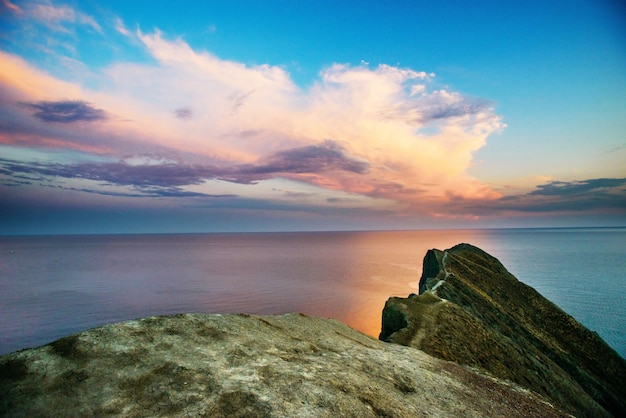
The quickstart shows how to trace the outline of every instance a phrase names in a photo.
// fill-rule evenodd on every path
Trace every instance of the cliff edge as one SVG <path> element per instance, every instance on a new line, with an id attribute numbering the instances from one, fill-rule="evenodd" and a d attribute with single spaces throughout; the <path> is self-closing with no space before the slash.
<path id="1" fill-rule="evenodd" d="M 460 244 L 446 251 L 429 250 L 424 259 L 422 276 L 419 285 L 419 295 L 411 295 L 407 298 L 390 298 L 385 305 L 380 339 L 420 349 L 432 356 L 481 369 L 496 377 L 514 382 L 549 399 L 561 408 L 577 416 L 626 416 L 626 362 L 595 333 L 590 331 L 530 287 L 520 282 L 495 258 L 478 248 L 467 244 Z"/>

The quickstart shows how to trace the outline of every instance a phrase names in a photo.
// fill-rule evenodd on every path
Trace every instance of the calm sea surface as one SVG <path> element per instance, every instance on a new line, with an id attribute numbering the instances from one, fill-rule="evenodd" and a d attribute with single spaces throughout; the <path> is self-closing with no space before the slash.
<path id="1" fill-rule="evenodd" d="M 462 241 L 476 245 L 496 257 L 521 281 L 533 287 L 589 328 L 596 331 L 622 355 L 626 358 L 626 228 L 450 230 L 442 231 L 217 234 L 0 237 L 0 354 L 43 344 L 68 334 L 108 323 L 146 316 L 185 312 L 275 314 L 297 312 L 338 319 L 376 338 L 380 330 L 382 308 L 388 297 L 416 293 L 424 255 L 430 248 L 447 249 Z"/>

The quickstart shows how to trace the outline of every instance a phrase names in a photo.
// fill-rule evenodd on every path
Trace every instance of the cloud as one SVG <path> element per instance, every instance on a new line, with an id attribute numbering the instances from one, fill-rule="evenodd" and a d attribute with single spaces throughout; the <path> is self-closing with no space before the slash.
<path id="1" fill-rule="evenodd" d="M 64 100 L 60 101 L 21 102 L 20 105 L 34 111 L 33 116 L 44 122 L 66 123 L 104 121 L 108 118 L 107 114 L 103 110 L 92 107 L 89 103 L 76 100 Z"/>
<path id="2" fill-rule="evenodd" d="M 42 47 L 29 57 L 44 57 L 45 68 L 9 52 L 0 51 L 0 149 L 0 186 L 10 186 L 14 197 L 40 193 L 42 202 L 63 188 L 63 198 L 89 193 L 92 198 L 118 196 L 138 207 L 142 197 L 176 206 L 176 196 L 195 203 L 215 197 L 224 207 L 273 210 L 280 211 L 317 206 L 316 211 L 359 207 L 411 219 L 427 217 L 472 219 L 510 214 L 624 212 L 625 179 L 592 179 L 576 181 L 555 181 L 535 178 L 536 189 L 526 193 L 497 188 L 470 176 L 476 152 L 506 126 L 492 101 L 441 87 L 433 73 L 389 65 L 330 63 L 305 87 L 296 84 L 284 65 L 249 65 L 194 48 L 182 38 L 171 37 L 157 29 L 145 32 L 109 13 L 102 28 L 96 18 L 73 7 L 45 0 L 15 2 L 0 0 L 0 10 L 14 20 L 7 28 L 10 50 Z M 96 61 L 84 53 L 96 45 L 106 48 Z M 125 57 L 98 68 L 89 67 L 92 62 Z"/>
<path id="3" fill-rule="evenodd" d="M 206 178 L 213 178 L 221 171 L 208 167 L 202 167 L 189 165 L 167 164 L 151 165 L 153 164 L 133 165 L 125 162 L 65 164 L 57 163 L 39 163 L 35 162 L 23 163 L 15 161 L 0 159 L 5 172 L 41 175 L 66 178 L 73 178 L 93 180 L 111 184 L 149 187 L 153 186 L 166 187 L 199 184 Z"/>
<path id="4" fill-rule="evenodd" d="M 136 193 L 128 192 L 104 190 L 89 188 L 82 188 L 70 187 L 54 186 L 65 190 L 74 191 L 85 193 L 96 194 L 104 196 L 110 196 L 131 198 L 154 197 L 190 198 L 195 198 L 199 197 L 206 198 L 230 198 L 235 196 L 229 195 L 208 195 L 194 192 L 186 191 L 179 187 L 162 187 L 154 186 L 150 187 L 142 186 L 135 186 Z"/>
<path id="5" fill-rule="evenodd" d="M 103 32 L 100 26 L 92 16 L 77 11 L 73 8 L 67 5 L 59 6 L 55 6 L 48 1 L 42 1 L 29 4 L 27 9 L 27 14 L 31 17 L 43 23 L 51 29 L 56 31 L 65 32 L 71 32 L 65 25 L 67 23 L 76 23 L 88 26 L 98 32 Z"/>
<path id="6" fill-rule="evenodd" d="M 23 13 L 23 11 L 20 7 L 13 3 L 8 0 L 2 0 L 2 2 L 0 5 L 0 11 L 3 9 L 8 10 L 14 13 Z"/>
<path id="7" fill-rule="evenodd" d="M 432 193 L 444 196 L 447 188 L 460 189 L 467 193 L 486 193 L 486 188 L 478 184 L 465 173 L 471 162 L 473 152 L 483 146 L 488 135 L 504 126 L 487 101 L 464 98 L 461 94 L 441 91 L 428 92 L 426 87 L 412 88 L 416 85 L 424 86 L 434 75 L 422 72 L 382 65 L 374 69 L 335 64 L 321 72 L 319 81 L 308 90 L 301 90 L 295 86 L 283 69 L 264 65 L 252 67 L 220 59 L 207 52 L 196 52 L 181 40 L 167 41 L 159 31 L 152 34 L 137 33 L 150 52 L 160 63 L 160 67 L 132 66 L 125 65 L 112 68 L 111 73 L 118 80 L 133 74 L 132 80 L 149 80 L 155 102 L 164 97 L 183 98 L 193 106 L 195 123 L 187 125 L 190 132 L 203 132 L 204 136 L 182 133 L 187 141 L 177 142 L 192 152 L 206 153 L 210 148 L 211 155 L 232 162 L 254 164 L 259 160 L 289 149 L 317 144 L 328 138 L 334 138 L 344 144 L 345 151 L 357 159 L 368 162 L 369 170 L 356 177 L 345 170 L 323 178 L 306 176 L 307 169 L 302 170 L 301 180 L 332 188 L 384 197 L 385 185 L 392 184 L 403 191 L 392 197 L 407 199 L 418 183 L 437 183 L 439 188 L 432 188 Z M 138 96 L 146 95 L 142 82 L 123 85 L 131 91 L 135 88 Z M 419 132 L 435 119 L 438 125 L 435 135 Z M 168 128 L 158 121 L 144 124 L 158 126 L 162 133 Z"/>
<path id="8" fill-rule="evenodd" d="M 209 197 L 213 198 L 236 197 L 232 194 L 212 194 L 202 193 L 186 190 L 181 187 L 200 184 L 207 178 L 213 178 L 221 173 L 218 169 L 207 167 L 201 167 L 168 163 L 135 165 L 124 162 L 67 164 L 55 163 L 38 163 L 34 162 L 24 163 L 0 158 L 0 174 L 7 176 L 11 179 L 23 179 L 30 183 L 34 180 L 47 187 L 59 187 L 64 189 L 92 193 L 109 196 L 140 197 Z M 53 178 L 71 179 L 93 183 L 90 187 L 81 188 L 65 186 Z M 110 186 L 127 186 L 131 189 L 121 188 L 111 190 Z"/>
<path id="9" fill-rule="evenodd" d="M 7 66 L 0 69 L 0 87 L 11 95 L 0 103 L 0 142 L 17 147 L 41 146 L 60 151 L 104 155 L 118 162 L 67 166 L 32 166 L 33 170 L 52 176 L 89 179 L 122 186 L 190 187 L 212 179 L 250 185 L 243 193 L 254 194 L 264 181 L 286 179 L 347 196 L 396 203 L 400 206 L 427 211 L 455 194 L 465 198 L 498 199 L 501 194 L 468 175 L 474 153 L 484 146 L 489 135 L 505 127 L 491 102 L 432 87 L 433 74 L 385 65 L 374 68 L 336 64 L 323 69 L 311 87 L 303 88 L 296 85 L 283 67 L 264 65 L 251 66 L 220 58 L 207 51 L 196 51 L 181 39 L 167 40 L 159 30 L 149 33 L 139 30 L 133 35 L 153 60 L 147 63 L 116 62 L 99 72 L 97 88 L 60 80 L 5 52 Z M 177 164 L 136 165 L 125 163 L 131 157 L 140 159 L 149 155 Z M 41 121 L 54 123 L 32 124 L 25 110 Z"/>
<path id="10" fill-rule="evenodd" d="M 575 181 L 552 181 L 543 185 L 539 185 L 533 190 L 527 193 L 503 196 L 499 198 L 486 201 L 479 199 L 468 199 L 461 196 L 450 196 L 450 204 L 447 208 L 441 207 L 441 213 L 447 212 L 447 216 L 457 216 L 468 214 L 480 217 L 494 217 L 506 215 L 543 214 L 566 213 L 570 214 L 599 213 L 614 213 L 626 215 L 626 178 L 599 178 Z"/>
<path id="11" fill-rule="evenodd" d="M 253 90 L 246 93 L 241 93 L 237 92 L 232 94 L 231 96 L 232 102 L 232 107 L 231 116 L 235 114 L 238 110 L 240 107 L 244 105 L 245 101 L 254 91 Z"/>
<path id="12" fill-rule="evenodd" d="M 594 179 L 570 182 L 554 181 L 544 185 L 537 186 L 537 190 L 530 192 L 529 195 L 574 197 L 581 195 L 588 195 L 589 193 L 600 194 L 607 194 L 612 190 L 618 189 L 626 193 L 626 179 L 612 178 L 600 178 Z"/>
<path id="13" fill-rule="evenodd" d="M 173 113 L 174 113 L 175 117 L 179 119 L 186 120 L 190 119 L 193 117 L 193 113 L 192 109 L 188 108 L 177 108 L 179 109 L 175 109 Z"/>
<path id="14" fill-rule="evenodd" d="M 349 171 L 361 174 L 367 170 L 367 163 L 354 160 L 347 156 L 340 145 L 329 140 L 320 145 L 288 150 L 276 154 L 254 164 L 224 167 L 207 165 L 195 165 L 172 162 L 165 160 L 127 159 L 123 161 L 70 164 L 34 162 L 25 163 L 6 159 L 0 159 L 0 174 L 16 177 L 21 174 L 94 180 L 104 183 L 148 188 L 153 187 L 176 187 L 202 184 L 205 180 L 216 179 L 240 183 L 250 183 L 269 178 L 276 174 L 322 173 L 330 171 Z"/>
<path id="15" fill-rule="evenodd" d="M 466 97 L 459 93 L 442 90 L 434 91 L 430 93 L 423 91 L 423 84 L 416 86 L 412 86 L 410 95 L 412 99 L 397 104 L 391 107 L 385 112 L 381 112 L 381 116 L 390 120 L 397 120 L 418 126 L 424 126 L 429 124 L 438 122 L 440 120 L 444 121 L 453 118 L 460 119 L 467 118 L 469 123 L 474 123 L 477 121 L 471 118 L 481 115 L 490 115 L 493 103 L 485 99 Z M 422 91 L 419 96 L 415 96 L 417 91 Z M 504 128 L 504 125 L 500 125 L 498 129 Z M 416 90 L 416 87 L 422 87 Z"/>
<path id="16" fill-rule="evenodd" d="M 115 17 L 114 22 L 114 27 L 116 31 L 123 35 L 127 37 L 131 37 L 132 33 L 127 29 L 122 19 L 118 17 Z"/>
<path id="17" fill-rule="evenodd" d="M 457 97 L 461 95 L 456 94 L 453 95 L 454 99 L 443 103 L 429 103 L 425 110 L 424 110 L 421 122 L 427 122 L 451 118 L 469 116 L 479 114 L 489 107 L 489 102 L 478 99 L 472 99 Z"/>
<path id="18" fill-rule="evenodd" d="M 568 182 L 560 181 L 553 181 L 544 185 L 540 185 L 534 190 L 525 195 L 508 197 L 502 200 L 502 208 L 511 209 L 521 212 L 587 212 L 592 211 L 626 213 L 626 178 L 600 178 Z"/>
<path id="19" fill-rule="evenodd" d="M 238 175 L 252 176 L 256 180 L 271 174 L 292 174 L 315 173 L 319 174 L 336 171 L 341 171 L 364 174 L 368 171 L 368 163 L 345 155 L 345 150 L 338 142 L 327 140 L 321 144 L 295 148 L 279 152 L 263 159 L 257 164 L 240 167 L 237 171 Z"/>

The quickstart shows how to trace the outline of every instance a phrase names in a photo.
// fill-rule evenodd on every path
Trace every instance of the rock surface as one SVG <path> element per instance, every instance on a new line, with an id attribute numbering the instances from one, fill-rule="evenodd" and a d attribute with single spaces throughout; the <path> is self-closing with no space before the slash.
<path id="1" fill-rule="evenodd" d="M 535 394 L 459 365 L 434 358 L 416 349 L 382 342 L 360 333 L 337 321 L 294 314 L 281 316 L 216 315 L 186 314 L 166 317 L 153 317 L 104 326 L 66 337 L 42 347 L 25 350 L 0 357 L 0 415 L 14 417 L 51 416 L 119 416 L 302 417 L 359 417 L 378 416 L 401 417 L 437 416 L 514 417 L 549 417 L 565 415 Z"/>
<path id="2" fill-rule="evenodd" d="M 626 361 L 606 344 L 597 334 L 590 331 L 533 289 L 517 280 L 498 260 L 481 250 L 468 244 L 460 244 L 446 251 L 429 250 L 424 258 L 423 271 L 419 286 L 420 294 L 404 298 L 390 298 L 384 307 L 381 339 L 417 348 L 436 357 L 482 369 L 494 376 L 514 382 L 551 400 L 555 405 L 577 416 L 626 416 Z"/>

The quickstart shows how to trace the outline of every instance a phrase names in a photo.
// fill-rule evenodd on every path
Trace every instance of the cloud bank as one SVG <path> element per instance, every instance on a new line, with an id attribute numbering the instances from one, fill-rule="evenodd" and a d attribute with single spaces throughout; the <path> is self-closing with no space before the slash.
<path id="1" fill-rule="evenodd" d="M 175 171 L 186 172 L 190 163 L 204 168 L 198 174 L 203 180 L 215 178 L 248 184 L 273 178 L 286 178 L 325 189 L 395 201 L 401 205 L 423 205 L 425 199 L 443 199 L 451 192 L 465 196 L 498 197 L 497 193 L 466 174 L 475 151 L 484 145 L 488 135 L 505 127 L 489 102 L 442 89 L 432 89 L 434 74 L 385 65 L 374 68 L 334 64 L 320 72 L 318 81 L 306 90 L 298 87 L 283 68 L 267 65 L 250 66 L 219 58 L 206 51 L 195 51 L 181 39 L 167 40 L 159 30 L 147 34 L 138 29 L 133 35 L 154 60 L 151 64 L 119 62 L 106 67 L 99 77 L 97 90 L 87 88 L 79 83 L 59 80 L 33 67 L 18 57 L 3 52 L 0 58 L 11 65 L 2 68 L 2 87 L 13 100 L 3 102 L 2 118 L 5 125 L 11 117 L 11 135 L 3 135 L 2 143 L 13 146 L 53 146 L 70 151 L 101 148 L 101 153 L 119 161 L 129 157 L 140 159 L 148 155 L 164 161 L 177 161 L 178 165 L 159 167 L 176 179 Z M 56 15 L 47 9 L 48 21 L 67 21 L 69 14 Z M 144 180 L 133 176 L 139 169 L 119 173 L 128 176 L 127 183 Z M 84 166 L 75 166 L 76 175 L 83 175 Z M 87 124 L 89 128 L 80 131 L 76 124 Z M 115 27 L 123 27 L 123 22 L 116 20 Z"/>
<path id="2" fill-rule="evenodd" d="M 366 63 L 356 66 L 335 63 L 320 70 L 317 80 L 306 88 L 296 85 L 285 68 L 266 64 L 250 65 L 220 58 L 208 51 L 195 50 L 181 38 L 170 39 L 160 31 L 131 31 L 119 17 L 111 18 L 108 26 L 67 6 L 57 7 L 46 1 L 19 7 L 5 1 L 5 7 L 43 25 L 48 31 L 68 33 L 78 26 L 104 37 L 109 31 L 151 58 L 145 62 L 113 61 L 97 70 L 83 72 L 80 77 L 57 77 L 10 53 L 0 51 L 0 145 L 11 153 L 0 160 L 0 185 L 14 189 L 34 186 L 133 198 L 236 199 L 247 207 L 274 207 L 271 200 L 280 197 L 280 208 L 305 202 L 324 208 L 365 208 L 405 216 L 466 218 L 538 211 L 596 210 L 599 202 L 614 211 L 623 201 L 623 179 L 604 179 L 547 183 L 525 194 L 510 196 L 468 175 L 475 152 L 485 146 L 488 137 L 506 127 L 491 101 L 468 96 L 438 85 L 435 73 L 387 65 L 371 67 Z M 74 66 L 89 67 L 73 57 Z M 566 209 L 566 202 L 578 202 Z"/>

